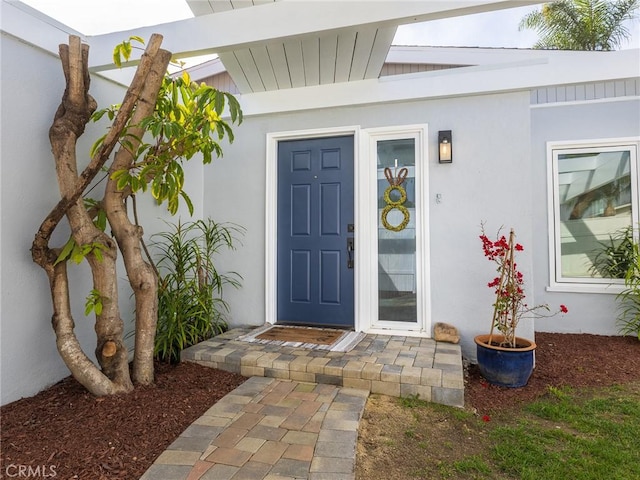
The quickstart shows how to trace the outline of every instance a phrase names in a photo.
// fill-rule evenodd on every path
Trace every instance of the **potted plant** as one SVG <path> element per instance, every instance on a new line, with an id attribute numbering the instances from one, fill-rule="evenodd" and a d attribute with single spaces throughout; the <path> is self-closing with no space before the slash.
<path id="1" fill-rule="evenodd" d="M 549 316 L 569 311 L 561 304 L 558 312 L 551 314 L 545 314 L 540 311 L 549 311 L 549 305 L 529 306 L 525 301 L 523 274 L 519 271 L 515 259 L 516 253 L 524 250 L 521 244 L 515 242 L 515 231 L 511 229 L 508 240 L 499 230 L 496 241 L 489 239 L 482 228 L 481 240 L 485 257 L 497 264 L 497 276 L 487 285 L 494 290 L 496 295 L 490 333 L 476 336 L 478 366 L 483 377 L 491 383 L 508 387 L 522 387 L 527 383 L 533 371 L 536 342 L 516 336 L 516 329 L 520 320 L 527 318 Z"/>

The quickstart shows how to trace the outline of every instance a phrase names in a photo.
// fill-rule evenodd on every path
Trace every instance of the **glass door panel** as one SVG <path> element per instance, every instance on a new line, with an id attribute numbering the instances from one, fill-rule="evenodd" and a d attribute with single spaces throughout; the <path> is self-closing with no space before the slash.
<path id="1" fill-rule="evenodd" d="M 418 322 L 417 305 L 416 238 L 416 194 L 415 181 L 416 143 L 414 138 L 383 140 L 377 142 L 377 191 L 378 215 L 378 320 L 386 322 Z"/>

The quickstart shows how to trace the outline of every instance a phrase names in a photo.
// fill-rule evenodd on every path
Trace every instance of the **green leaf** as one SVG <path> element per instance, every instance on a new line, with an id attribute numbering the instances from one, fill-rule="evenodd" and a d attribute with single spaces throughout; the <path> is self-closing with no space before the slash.
<path id="1" fill-rule="evenodd" d="M 84 312 L 86 316 L 90 314 L 93 310 L 97 315 L 101 315 L 103 308 L 103 304 L 102 302 L 103 298 L 98 290 L 92 289 L 86 299 L 85 304 L 85 310 Z"/>
<path id="2" fill-rule="evenodd" d="M 122 171 L 124 172 L 120 175 L 118 177 L 116 184 L 117 189 L 120 191 L 124 190 L 125 187 L 129 185 L 131 177 L 127 171 Z"/>
<path id="3" fill-rule="evenodd" d="M 122 58 L 128 61 L 130 57 L 132 52 L 132 48 L 131 41 L 136 41 L 144 45 L 144 41 L 141 37 L 137 36 L 130 36 L 128 40 L 126 40 L 119 44 L 114 47 L 113 54 L 113 60 L 115 65 L 120 69 L 122 65 Z"/>
<path id="4" fill-rule="evenodd" d="M 106 134 L 96 140 L 96 141 L 92 146 L 90 150 L 90 157 L 94 157 L 102 146 L 105 138 L 106 138 Z"/>
<path id="5" fill-rule="evenodd" d="M 225 104 L 225 96 L 216 92 L 217 94 L 214 95 L 214 99 L 215 103 L 214 106 L 215 110 L 218 115 L 222 115 L 224 110 Z"/>
<path id="6" fill-rule="evenodd" d="M 122 64 L 122 59 L 121 61 L 122 55 L 122 45 L 117 45 L 114 47 L 113 56 L 113 60 L 115 65 L 119 68 L 121 68 Z"/>
<path id="7" fill-rule="evenodd" d="M 79 264 L 84 260 L 85 256 L 84 252 L 82 247 L 78 245 L 74 242 L 74 245 L 71 254 L 70 258 L 74 263 Z"/>
<path id="8" fill-rule="evenodd" d="M 130 41 L 126 41 L 122 43 L 122 48 L 123 56 L 127 61 L 130 57 L 132 52 L 132 47 Z"/>
<path id="9" fill-rule="evenodd" d="M 142 37 L 138 36 L 130 36 L 129 39 L 130 40 L 136 41 L 143 45 L 145 44 L 145 40 Z"/>
<path id="10" fill-rule="evenodd" d="M 94 112 L 91 117 L 91 121 L 96 122 L 100 120 L 104 115 L 107 111 L 109 109 L 102 109 Z"/>
<path id="11" fill-rule="evenodd" d="M 162 185 L 161 178 L 160 176 L 156 176 L 152 182 L 151 191 L 152 196 L 157 200 L 161 200 L 162 199 L 161 195 L 162 193 L 161 189 Z"/>
<path id="12" fill-rule="evenodd" d="M 75 241 L 71 235 L 69 239 L 67 242 L 60 253 L 58 257 L 54 263 L 54 266 L 63 261 L 67 260 L 72 252 L 76 245 Z"/>
<path id="13" fill-rule="evenodd" d="M 194 207 L 192 202 L 190 198 L 187 194 L 187 193 L 181 190 L 180 195 L 183 199 L 187 205 L 188 210 L 190 215 L 193 216 L 194 211 Z"/>

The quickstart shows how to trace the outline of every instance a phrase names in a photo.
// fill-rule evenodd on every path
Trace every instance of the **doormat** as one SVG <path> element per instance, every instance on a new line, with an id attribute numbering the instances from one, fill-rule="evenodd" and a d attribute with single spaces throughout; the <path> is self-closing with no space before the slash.
<path id="1" fill-rule="evenodd" d="M 272 340 L 288 342 L 311 343 L 315 344 L 328 345 L 335 343 L 345 332 L 340 330 L 332 329 L 310 328 L 300 328 L 285 326 L 274 326 L 266 331 L 256 336 L 257 339 L 264 340 Z"/>
<path id="2" fill-rule="evenodd" d="M 285 326 L 266 324 L 266 325 L 238 338 L 238 340 L 254 343 L 276 345 L 301 348 L 339 352 L 348 352 L 356 346 L 365 335 L 365 333 L 342 330 L 310 327 L 290 326 Z"/>

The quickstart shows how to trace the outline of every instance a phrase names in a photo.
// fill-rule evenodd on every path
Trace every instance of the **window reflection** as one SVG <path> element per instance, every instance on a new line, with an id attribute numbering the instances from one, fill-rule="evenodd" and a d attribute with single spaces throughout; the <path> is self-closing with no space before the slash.
<path id="1" fill-rule="evenodd" d="M 630 168 L 630 150 L 620 151 L 597 151 L 559 154 L 557 164 L 557 176 L 560 230 L 561 274 L 563 278 L 611 277 L 610 273 L 599 267 L 598 258 L 602 258 L 603 248 L 632 225 L 632 190 Z M 612 276 L 620 277 L 619 273 Z"/>
<path id="2" fill-rule="evenodd" d="M 415 163 L 415 139 L 398 139 L 377 142 L 377 184 L 378 206 L 378 283 L 379 297 L 378 301 L 379 321 L 391 321 L 417 322 L 416 289 L 416 254 Z"/>

